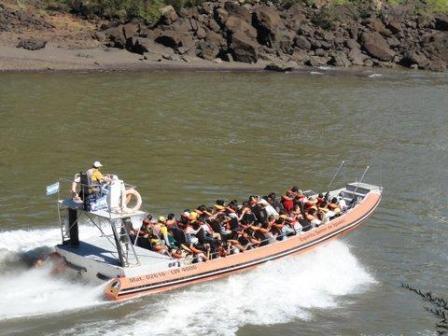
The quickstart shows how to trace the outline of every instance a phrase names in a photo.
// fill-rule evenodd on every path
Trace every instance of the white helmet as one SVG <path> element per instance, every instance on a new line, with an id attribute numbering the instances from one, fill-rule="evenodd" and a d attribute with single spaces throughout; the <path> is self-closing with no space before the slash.
<path id="1" fill-rule="evenodd" d="M 93 167 L 98 168 L 103 166 L 100 161 L 96 161 L 93 163 Z"/>

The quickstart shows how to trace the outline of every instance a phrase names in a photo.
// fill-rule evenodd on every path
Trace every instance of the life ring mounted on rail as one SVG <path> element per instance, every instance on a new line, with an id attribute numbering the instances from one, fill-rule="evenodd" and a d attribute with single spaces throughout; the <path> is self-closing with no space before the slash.
<path id="1" fill-rule="evenodd" d="M 122 209 L 126 212 L 133 212 L 137 211 L 141 208 L 142 204 L 142 199 L 141 195 L 137 192 L 137 190 L 131 188 L 124 191 L 124 209 Z M 132 204 L 132 199 L 135 198 L 135 203 L 133 206 L 129 206 L 129 204 Z"/>

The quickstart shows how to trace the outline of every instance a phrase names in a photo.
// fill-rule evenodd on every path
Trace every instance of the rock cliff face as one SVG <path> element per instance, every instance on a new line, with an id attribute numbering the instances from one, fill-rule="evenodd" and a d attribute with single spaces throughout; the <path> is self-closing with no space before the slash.
<path id="1" fill-rule="evenodd" d="M 151 39 L 172 49 L 173 53 L 192 55 L 211 60 L 218 58 L 227 61 L 254 63 L 260 60 L 279 62 L 293 62 L 299 65 L 367 66 L 391 67 L 398 65 L 407 67 L 440 71 L 446 70 L 448 59 L 448 16 L 443 14 L 432 15 L 414 14 L 402 7 L 383 8 L 380 13 L 373 9 L 358 12 L 350 7 L 341 6 L 329 8 L 312 8 L 299 4 L 281 9 L 263 4 L 245 4 L 241 5 L 237 2 L 226 1 L 222 2 L 204 2 L 199 6 L 182 10 L 177 13 L 171 5 L 163 9 L 159 23 L 153 27 L 145 27 L 138 23 L 132 23 L 104 30 L 110 46 L 127 49 L 132 52 L 143 53 L 150 51 L 145 45 L 146 40 Z"/>
<path id="2" fill-rule="evenodd" d="M 448 64 L 448 16 L 444 14 L 418 14 L 410 7 L 383 5 L 381 9 L 367 6 L 328 6 L 324 0 L 321 6 L 309 7 L 300 2 L 288 7 L 280 8 L 261 2 L 251 4 L 225 0 L 204 3 L 197 6 L 176 11 L 171 5 L 161 9 L 161 17 L 157 24 L 149 26 L 137 21 L 120 24 L 97 20 L 97 30 L 92 37 L 107 47 L 124 49 L 142 55 L 150 54 L 156 44 L 166 46 L 172 53 L 167 58 L 184 60 L 190 57 L 197 57 L 212 61 L 256 63 L 261 60 L 283 66 L 300 65 L 316 66 L 329 65 L 342 67 L 363 66 L 393 67 L 399 66 L 445 72 Z M 45 22 L 38 21 L 32 16 L 24 16 L 4 9 L 0 11 L 0 31 L 6 31 L 17 26 L 35 26 L 40 30 L 49 28 Z M 22 42 L 21 47 L 34 47 Z"/>

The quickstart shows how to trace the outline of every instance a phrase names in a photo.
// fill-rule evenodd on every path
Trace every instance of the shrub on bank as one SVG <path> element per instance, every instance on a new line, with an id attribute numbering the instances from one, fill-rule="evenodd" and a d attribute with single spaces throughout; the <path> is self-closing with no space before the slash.
<path id="1" fill-rule="evenodd" d="M 196 6 L 206 0 L 46 0 L 48 9 L 63 11 L 69 11 L 75 14 L 83 16 L 87 18 L 99 17 L 107 19 L 124 21 L 136 18 L 144 21 L 148 24 L 153 24 L 160 18 L 160 8 L 167 5 L 172 5 L 179 12 L 182 8 Z M 428 13 L 441 12 L 448 13 L 448 0 L 379 0 L 373 1 L 369 2 L 380 3 L 388 3 L 392 5 L 398 5 L 409 4 L 414 5 L 417 12 L 424 12 Z M 280 7 L 289 7 L 297 3 L 301 3 L 307 6 L 315 6 L 318 2 L 323 4 L 323 0 L 260 0 L 263 2 L 269 2 Z M 350 5 L 361 8 L 367 4 L 370 0 L 326 0 L 328 6 Z M 331 24 L 331 13 L 324 13 L 315 19 L 318 24 L 326 27 Z"/>

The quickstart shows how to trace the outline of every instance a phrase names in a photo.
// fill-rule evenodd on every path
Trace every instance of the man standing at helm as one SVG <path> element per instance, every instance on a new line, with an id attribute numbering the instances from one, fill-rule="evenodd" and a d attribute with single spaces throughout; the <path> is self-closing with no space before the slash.
<path id="1" fill-rule="evenodd" d="M 100 168 L 100 167 L 104 166 L 99 162 L 101 161 L 95 161 L 92 166 L 92 168 L 88 169 L 86 173 L 90 183 L 95 184 L 101 184 L 101 183 L 109 181 L 109 178 L 101 173 Z"/>

